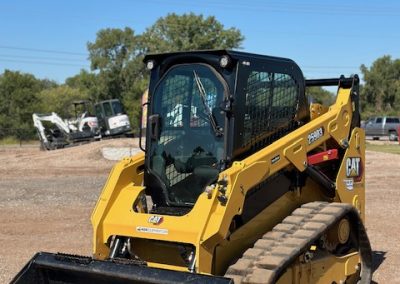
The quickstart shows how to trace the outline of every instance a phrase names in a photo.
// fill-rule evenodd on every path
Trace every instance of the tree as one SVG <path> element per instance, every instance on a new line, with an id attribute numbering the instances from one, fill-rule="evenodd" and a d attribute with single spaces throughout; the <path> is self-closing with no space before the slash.
<path id="1" fill-rule="evenodd" d="M 192 13 L 188 14 L 179 15 L 172 13 L 163 18 L 158 19 L 156 23 L 145 31 L 141 36 L 142 50 L 143 53 L 156 52 L 183 51 L 213 49 L 227 49 L 239 48 L 244 39 L 239 30 L 234 28 L 224 29 L 224 26 L 212 16 L 205 18 L 201 15 L 196 15 Z"/>
<path id="2" fill-rule="evenodd" d="M 60 117 L 65 118 L 73 117 L 75 115 L 74 110 L 75 112 L 72 102 L 80 100 L 85 100 L 89 99 L 87 93 L 82 92 L 76 88 L 72 88 L 66 85 L 62 85 L 50 89 L 42 90 L 37 96 L 41 103 L 38 108 L 43 113 L 47 113 L 56 112 Z"/>
<path id="3" fill-rule="evenodd" d="M 100 97 L 101 89 L 99 85 L 99 76 L 96 75 L 98 74 L 88 72 L 88 71 L 82 69 L 79 74 L 76 75 L 72 77 L 67 78 L 65 84 L 73 89 L 77 89 L 83 94 L 90 100 L 93 102 L 97 102 L 97 101 L 101 100 L 101 95 Z"/>
<path id="4" fill-rule="evenodd" d="M 400 111 L 400 59 L 392 60 L 390 56 L 384 56 L 375 60 L 370 68 L 368 68 L 363 64 L 360 68 L 363 75 L 363 79 L 365 83 L 361 91 L 361 105 L 364 115 L 367 116 L 375 114 L 394 114 Z"/>
<path id="5" fill-rule="evenodd" d="M 32 113 L 35 111 L 39 104 L 38 93 L 47 86 L 55 84 L 47 80 L 43 81 L 36 79 L 33 75 L 7 70 L 0 76 L 0 138 L 7 136 L 13 136 L 22 139 L 28 139 L 32 137 L 34 133 L 34 129 L 32 125 Z"/>
<path id="6" fill-rule="evenodd" d="M 335 99 L 334 94 L 320 87 L 310 87 L 306 89 L 306 94 L 309 98 L 311 100 L 316 103 L 318 103 L 329 106 L 330 105 L 333 103 Z"/>
<path id="7" fill-rule="evenodd" d="M 99 80 L 97 81 L 99 84 L 99 99 L 106 99 L 115 98 L 122 99 L 123 93 L 127 87 L 124 82 L 123 71 L 129 61 L 133 57 L 135 48 L 136 38 L 132 29 L 126 27 L 124 30 L 120 29 L 106 29 L 100 30 L 97 34 L 96 41 L 93 43 L 88 42 L 87 46 L 89 51 L 89 58 L 91 62 L 91 67 L 92 71 L 99 71 Z"/>

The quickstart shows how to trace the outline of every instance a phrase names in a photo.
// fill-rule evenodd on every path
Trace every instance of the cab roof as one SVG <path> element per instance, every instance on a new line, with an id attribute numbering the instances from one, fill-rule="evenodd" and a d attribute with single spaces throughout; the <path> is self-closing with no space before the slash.
<path id="1" fill-rule="evenodd" d="M 188 57 L 205 55 L 218 56 L 229 55 L 232 59 L 241 60 L 248 60 L 252 59 L 274 61 L 285 62 L 289 63 L 296 64 L 293 60 L 287 58 L 256 54 L 232 50 L 220 49 L 216 50 L 208 50 L 188 51 L 176 52 L 153 54 L 149 54 L 145 56 L 143 62 L 146 62 L 150 60 L 154 60 L 157 62 L 161 62 L 165 60 L 163 59 L 174 57 Z"/>

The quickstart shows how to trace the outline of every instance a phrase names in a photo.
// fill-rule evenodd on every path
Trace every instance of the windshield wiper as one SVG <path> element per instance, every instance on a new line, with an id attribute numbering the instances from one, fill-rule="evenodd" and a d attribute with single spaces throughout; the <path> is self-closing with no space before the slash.
<path id="1" fill-rule="evenodd" d="M 200 78 L 195 70 L 193 70 L 193 72 L 196 84 L 199 91 L 200 97 L 202 101 L 203 105 L 205 109 L 211 125 L 214 132 L 217 137 L 218 135 L 218 137 L 223 135 L 223 133 L 220 128 L 219 128 L 215 119 L 213 115 L 212 116 L 212 112 L 206 102 L 206 93 L 204 87 Z"/>

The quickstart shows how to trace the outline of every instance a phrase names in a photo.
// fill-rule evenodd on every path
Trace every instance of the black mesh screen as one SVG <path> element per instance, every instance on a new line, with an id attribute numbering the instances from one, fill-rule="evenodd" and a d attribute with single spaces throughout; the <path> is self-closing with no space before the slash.
<path id="1" fill-rule="evenodd" d="M 183 133 L 184 108 L 187 108 L 187 101 L 190 81 L 187 76 L 181 76 L 178 75 L 171 77 L 165 82 L 161 104 L 161 108 L 166 115 L 163 125 L 163 131 L 160 140 L 160 145 L 165 145 L 174 140 L 180 139 Z M 179 173 L 175 168 L 173 164 L 166 164 L 165 173 L 166 182 L 171 186 L 184 179 L 184 178 L 190 174 Z"/>
<path id="2" fill-rule="evenodd" d="M 200 92 L 194 80 L 190 80 L 188 76 L 175 76 L 170 78 L 166 82 L 161 104 L 161 108 L 166 112 L 166 118 L 162 134 L 160 138 L 160 144 L 165 145 L 174 140 L 181 142 L 176 144 L 177 147 L 181 147 L 185 150 L 193 148 L 194 144 L 189 142 L 183 129 L 185 117 L 189 117 L 190 128 L 205 127 L 209 126 L 209 119 L 206 114 L 207 113 L 206 106 L 211 112 L 216 106 L 217 92 L 216 83 L 207 78 L 200 78 L 206 92 L 205 105 L 202 101 Z M 188 177 L 191 173 L 184 173 L 177 171 L 174 164 L 167 164 L 165 170 L 165 176 L 169 185 L 172 186 Z M 191 145 L 185 145 L 189 143 Z"/>
<path id="3" fill-rule="evenodd" d="M 162 110 L 167 113 L 164 128 L 173 127 L 183 127 L 183 106 L 186 105 L 185 99 L 187 99 L 188 95 L 187 96 L 189 80 L 186 76 L 174 76 L 165 82 L 164 90 L 161 105 Z"/>
<path id="4" fill-rule="evenodd" d="M 299 91 L 295 81 L 292 77 L 286 74 L 253 71 L 248 78 L 247 82 L 245 108 L 244 127 L 244 132 L 243 147 L 258 149 L 270 144 L 297 127 L 297 124 L 294 119 L 297 111 Z"/>
<path id="5" fill-rule="evenodd" d="M 173 164 L 172 164 L 166 167 L 166 175 L 169 182 L 170 186 L 172 186 L 183 180 L 188 176 L 191 174 L 189 173 L 179 173 L 175 168 Z"/>
<path id="6" fill-rule="evenodd" d="M 209 120 L 207 116 L 201 114 L 207 114 L 206 106 L 211 112 L 216 106 L 216 100 L 218 91 L 216 86 L 214 82 L 209 79 L 205 78 L 201 78 L 202 83 L 207 93 L 205 100 L 206 107 L 202 102 L 200 93 L 198 88 L 195 82 L 193 82 L 193 92 L 191 106 L 192 104 L 192 109 L 190 113 L 191 114 L 190 118 L 190 122 L 192 127 L 204 127 L 209 125 Z"/>

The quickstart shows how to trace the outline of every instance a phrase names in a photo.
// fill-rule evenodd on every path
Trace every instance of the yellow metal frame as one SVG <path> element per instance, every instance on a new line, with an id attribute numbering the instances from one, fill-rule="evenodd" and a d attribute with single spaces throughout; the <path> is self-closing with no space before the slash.
<path id="1" fill-rule="evenodd" d="M 230 168 L 220 173 L 219 180 L 225 180 L 227 184 L 226 189 L 227 202 L 223 205 L 218 199 L 220 185 L 217 185 L 211 193 L 204 193 L 200 195 L 192 210 L 184 216 L 164 216 L 161 224 L 148 223 L 152 214 L 135 212 L 133 205 L 144 191 L 143 182 L 143 171 L 144 157 L 143 153 L 121 161 L 112 170 L 92 215 L 94 255 L 98 260 L 108 257 L 109 249 L 107 243 L 113 235 L 125 236 L 135 238 L 192 244 L 196 249 L 196 272 L 206 274 L 223 273 L 231 256 L 243 252 L 245 240 L 253 238 L 255 229 L 260 234 L 264 233 L 303 203 L 324 198 L 318 192 L 316 184 L 309 180 L 301 195 L 289 192 L 263 211 L 260 218 L 252 220 L 248 230 L 240 230 L 231 235 L 229 229 L 234 216 L 242 213 L 246 193 L 253 187 L 273 174 L 287 167 L 294 167 L 303 172 L 307 165 L 307 153 L 323 145 L 331 138 L 344 148 L 349 144 L 344 157 L 360 157 L 364 164 L 364 131 L 358 128 L 353 130 L 348 142 L 354 106 L 350 98 L 351 89 L 339 87 L 336 102 L 328 109 L 323 109 L 308 123 L 263 149 L 241 161 L 234 162 Z M 343 182 L 345 175 L 345 167 L 342 163 L 337 179 L 337 193 L 334 201 L 350 203 L 357 207 L 364 219 L 364 175 L 360 182 L 354 183 L 354 190 L 348 190 Z M 188 267 L 149 262 L 149 266 L 186 271 Z M 323 135 L 309 145 L 308 135 L 323 127 Z M 237 246 L 229 246 L 229 242 L 236 239 Z M 273 158 L 279 156 L 278 161 L 272 163 Z M 153 253 L 149 247 L 149 253 Z"/>
<path id="2" fill-rule="evenodd" d="M 319 283 L 345 283 L 347 279 L 358 272 L 359 268 L 359 259 L 357 251 L 343 257 L 336 257 L 332 255 L 328 255 L 314 258 L 312 261 L 304 263 L 298 261 L 281 276 L 277 284 L 296 283 L 300 284 Z"/>

